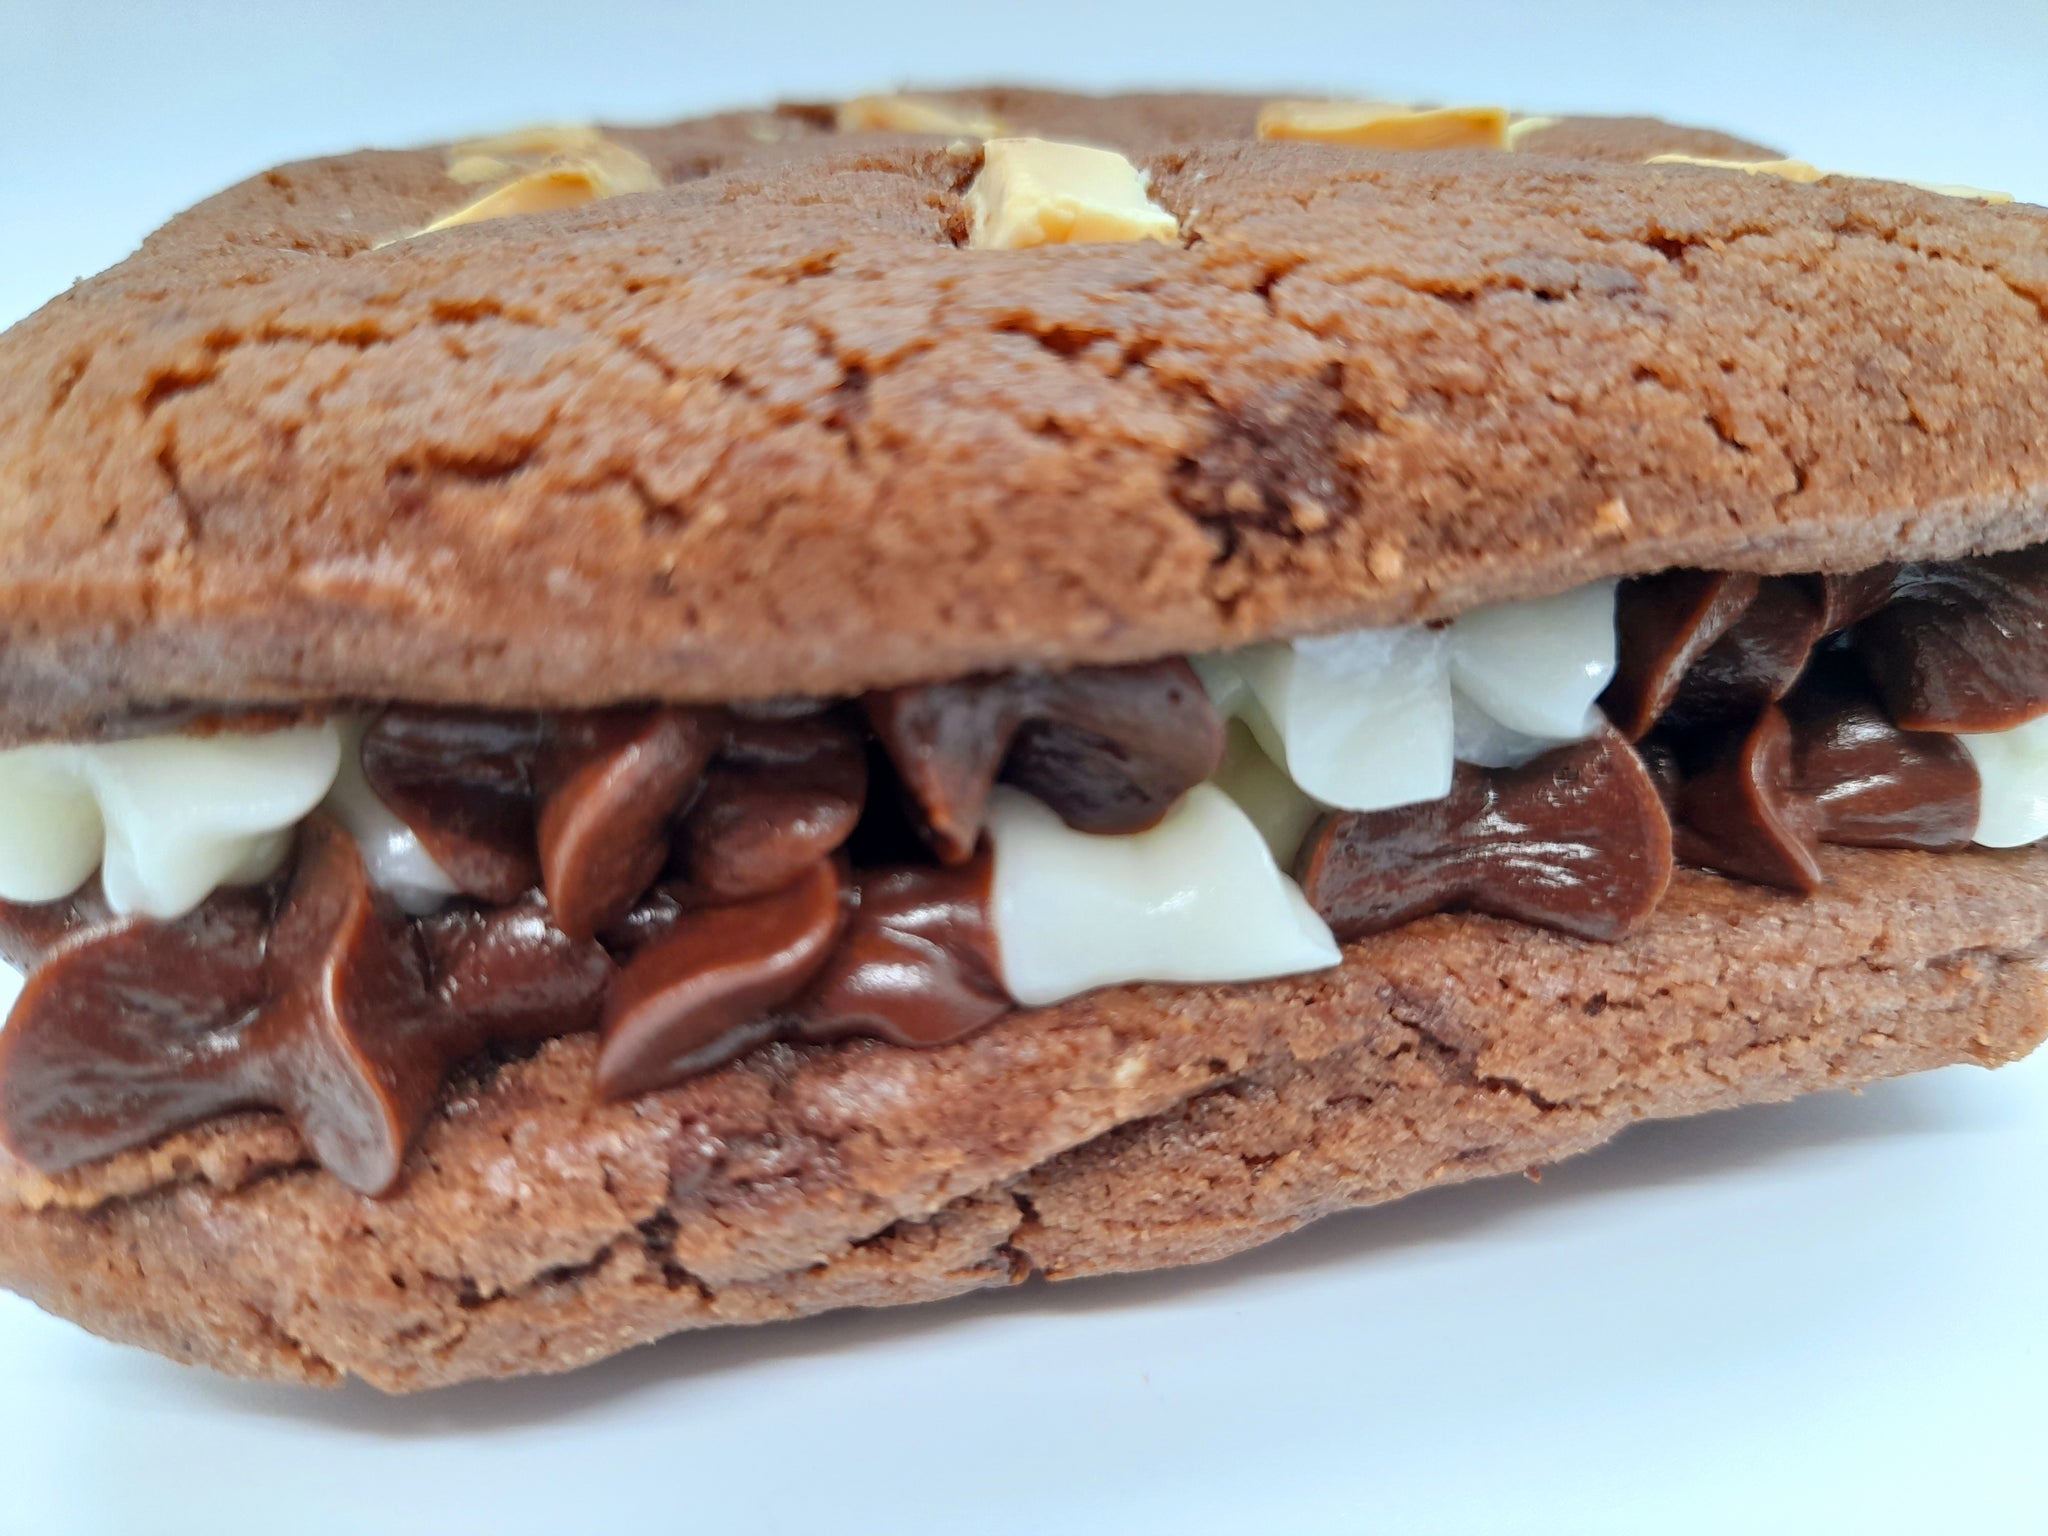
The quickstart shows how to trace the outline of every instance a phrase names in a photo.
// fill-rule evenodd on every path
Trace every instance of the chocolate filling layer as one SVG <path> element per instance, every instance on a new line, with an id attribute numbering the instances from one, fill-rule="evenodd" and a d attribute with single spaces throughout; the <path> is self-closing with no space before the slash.
<path id="1" fill-rule="evenodd" d="M 566 1031 L 601 1030 L 597 1091 L 616 1098 L 661 1089 L 773 1039 L 815 1043 L 863 1034 L 908 1047 L 942 1044 L 978 1030 L 1014 1007 L 1001 982 L 984 809 L 998 781 L 1029 791 L 1078 831 L 1113 835 L 1149 829 L 1220 763 L 1224 725 L 1186 662 L 987 677 L 873 694 L 860 701 L 536 715 L 390 707 L 363 734 L 364 776 L 464 895 L 449 911 L 408 919 L 371 882 L 347 832 L 317 813 L 302 824 L 289 869 L 263 888 L 225 888 L 173 923 L 113 916 L 93 885 L 58 903 L 0 905 L 0 952 L 31 974 L 0 1039 L 0 1140 L 29 1163 L 57 1172 L 234 1108 L 269 1108 L 293 1117 L 314 1157 L 362 1191 L 388 1189 L 452 1064 Z M 1679 570 L 1623 583 L 1616 606 L 1620 665 L 1601 703 L 1613 726 L 1509 770 L 1460 766 L 1448 797 L 1388 811 L 1322 816 L 1295 862 L 1304 893 L 1342 939 L 1445 910 L 1477 910 L 1597 940 L 1619 938 L 1652 912 L 1678 859 L 1798 892 L 1818 886 L 1820 843 L 1944 850 L 1968 843 L 1979 819 L 1979 776 L 1955 733 L 2004 730 L 2048 711 L 2048 549 L 1962 561 L 1790 578 Z"/>

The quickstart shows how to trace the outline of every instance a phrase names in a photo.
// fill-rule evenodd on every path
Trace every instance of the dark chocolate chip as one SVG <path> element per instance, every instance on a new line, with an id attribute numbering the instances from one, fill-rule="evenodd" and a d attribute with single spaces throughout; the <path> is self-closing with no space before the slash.
<path id="1" fill-rule="evenodd" d="M 451 1064 L 497 1038 L 527 1040 L 594 1021 L 592 975 L 610 965 L 594 944 L 577 950 L 532 908 L 438 919 L 429 933 L 439 972 L 431 977 L 416 930 L 370 882 L 355 843 L 337 823 L 318 813 L 301 825 L 292 877 L 273 920 L 270 891 L 225 887 L 178 921 L 80 918 L 31 975 L 0 1039 L 0 1139 L 34 1166 L 56 1173 L 237 1108 L 274 1108 L 293 1118 L 315 1159 L 349 1185 L 373 1195 L 390 1188 Z"/>
<path id="2" fill-rule="evenodd" d="M 1755 596 L 1734 623 L 1689 667 L 1665 715 L 1666 727 L 1686 731 L 1741 729 L 1764 705 L 1783 698 L 1793 686 L 1825 631 L 1827 603 L 1819 581 L 1800 577 L 1770 577 L 1760 581 Z"/>
<path id="3" fill-rule="evenodd" d="M 1744 573 L 1676 570 L 1622 582 L 1616 602 L 1617 671 L 1599 703 L 1625 739 L 1641 740 L 1675 699 L 1687 671 L 1742 615 L 1756 595 L 1760 578 Z"/>
<path id="4" fill-rule="evenodd" d="M 1974 762 L 1962 744 L 1946 733 L 1902 731 L 1889 720 L 1867 686 L 1849 665 L 1836 665 L 1809 676 L 1783 705 L 1793 734 L 1792 787 L 1808 804 L 1820 840 L 1831 844 L 1948 851 L 1969 845 L 1981 810 L 1981 786 Z"/>
<path id="5" fill-rule="evenodd" d="M 573 939 L 552 922 L 549 905 L 532 895 L 512 906 L 488 909 L 457 907 L 423 920 L 418 925 L 429 959 L 435 997 L 442 1007 L 488 1044 L 518 1044 L 597 1028 L 614 966 L 604 947 L 594 941 Z"/>
<path id="6" fill-rule="evenodd" d="M 106 901 L 101 880 L 97 875 L 68 898 L 42 903 L 19 903 L 0 901 L 0 959 L 26 974 L 46 962 L 50 955 L 69 943 L 92 936 L 119 921 Z"/>
<path id="7" fill-rule="evenodd" d="M 1894 581 L 1900 567 L 1887 564 L 1852 573 L 1828 573 L 1815 578 L 1821 586 L 1824 633 L 1834 634 L 1852 626 L 1881 609 L 1890 599 Z"/>
<path id="8" fill-rule="evenodd" d="M 551 735 L 551 723 L 541 715 L 489 713 L 402 706 L 387 710 L 366 729 L 361 746 L 361 766 L 374 793 L 416 834 L 424 848 L 463 893 L 490 902 L 510 902 L 539 882 L 533 788 L 534 766 Z"/>
<path id="9" fill-rule="evenodd" d="M 969 864 L 947 868 L 914 867 L 865 872 L 858 881 L 857 902 L 841 939 L 814 982 L 793 1007 L 803 1039 L 830 1040 L 849 1035 L 871 1035 L 904 1046 L 932 1046 L 965 1037 L 1015 1008 L 1001 981 L 991 902 L 993 858 L 985 843 Z"/>
<path id="10" fill-rule="evenodd" d="M 606 1003 L 597 1073 L 599 1091 L 612 1100 L 657 1090 L 726 1061 L 777 1033 L 784 1023 L 772 1014 L 804 988 L 826 959 L 840 931 L 847 906 L 837 866 L 820 860 L 803 878 L 777 892 L 749 901 L 682 912 L 664 937 L 639 950 L 617 976 Z"/>
<path id="11" fill-rule="evenodd" d="M 1774 704 L 1764 706 L 1748 729 L 1725 736 L 1699 772 L 1687 775 L 1675 793 L 1676 852 L 1681 861 L 1758 883 L 1804 893 L 1816 891 L 1823 881 L 1817 858 L 1819 839 L 1809 802 L 1793 789 L 1793 735 L 1783 711 Z"/>
<path id="12" fill-rule="evenodd" d="M 1038 796 L 1077 830 L 1100 833 L 1136 833 L 1156 824 L 1187 789 L 1212 775 L 1221 758 L 1225 728 L 1193 671 L 1183 660 L 1137 666 L 1083 669 L 1057 674 L 1018 673 L 874 693 L 865 698 L 869 718 L 921 813 L 926 835 L 943 862 L 957 865 L 971 858 L 980 835 L 987 797 L 999 775 Z"/>
<path id="13" fill-rule="evenodd" d="M 1893 577 L 1891 602 L 1855 628 L 1852 636 L 1893 722 L 1908 730 L 1981 733 L 2005 730 L 2048 712 L 2048 545 L 2026 550 L 1952 562 L 1906 565 Z"/>
<path id="14" fill-rule="evenodd" d="M 724 739 L 728 723 L 719 711 L 672 708 L 603 711 L 563 718 L 537 772 L 543 793 L 537 826 L 541 879 L 558 928 L 572 938 L 586 939 L 621 918 L 658 875 L 668 859 L 670 826 L 698 787 L 708 763 Z"/>
<path id="15" fill-rule="evenodd" d="M 1590 939 L 1617 939 L 1646 918 L 1662 895 L 1671 871 L 1671 830 L 1656 788 L 1642 762 L 1617 732 L 1605 728 L 1587 740 L 1554 750 L 1519 768 L 1493 771 L 1460 764 L 1446 798 L 1384 811 L 1326 815 L 1312 830 L 1296 862 L 1302 889 L 1341 940 L 1381 931 L 1432 912 L 1463 909 L 1512 918 Z"/>
<path id="16" fill-rule="evenodd" d="M 680 867 L 691 888 L 706 902 L 736 901 L 771 892 L 792 882 L 844 844 L 860 819 L 867 792 L 867 764 L 861 738 L 845 723 L 816 715 L 778 721 L 737 719 L 680 831 Z"/>
<path id="17" fill-rule="evenodd" d="M 231 887 L 177 921 L 85 916 L 70 924 L 71 941 L 49 953 L 29 976 L 0 1037 L 0 1137 L 17 1156 L 46 1172 L 61 1172 L 252 1101 L 242 1030 L 265 998 L 262 957 L 271 916 L 267 894 Z"/>

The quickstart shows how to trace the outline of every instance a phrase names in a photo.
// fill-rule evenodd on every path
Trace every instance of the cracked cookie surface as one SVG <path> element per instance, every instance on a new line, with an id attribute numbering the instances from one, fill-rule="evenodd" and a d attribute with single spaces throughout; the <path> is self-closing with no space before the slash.
<path id="1" fill-rule="evenodd" d="M 670 181 L 659 191 L 387 243 L 466 201 L 437 152 L 368 153 L 270 171 L 172 221 L 126 263 L 81 285 L 0 338 L 0 707 L 14 732 L 66 729 L 135 705 L 363 696 L 544 706 L 834 692 L 995 667 L 1146 659 L 1291 631 L 1405 620 L 1672 564 L 1814 570 L 2020 543 L 2036 536 L 2048 487 L 2048 223 L 2042 214 L 1839 177 L 1816 185 L 1633 161 L 1652 148 L 1756 153 L 1714 133 L 1578 119 L 1528 135 L 1524 152 L 1405 155 L 1241 140 L 1254 100 L 977 95 L 1013 125 L 1128 145 L 1183 228 L 1181 243 L 989 253 L 956 247 L 975 151 L 896 135 L 833 136 L 801 108 L 618 134 Z"/>

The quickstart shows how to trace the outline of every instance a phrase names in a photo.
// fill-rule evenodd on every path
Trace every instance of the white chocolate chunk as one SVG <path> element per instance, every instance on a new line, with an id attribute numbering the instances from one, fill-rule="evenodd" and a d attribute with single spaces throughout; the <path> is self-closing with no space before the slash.
<path id="1" fill-rule="evenodd" d="M 1808 162 L 1794 160 L 1738 161 L 1669 153 L 1650 157 L 1648 164 L 1677 164 L 1729 170 L 1755 175 L 1769 175 L 1801 183 L 1813 183 L 1827 177 L 1838 176 L 1869 180 L 1887 180 L 1942 196 L 1994 204 L 2007 204 L 2016 200 L 2010 193 L 1955 183 L 1936 182 L 1907 178 L 1866 176 L 1861 173 L 1824 170 Z"/>
<path id="2" fill-rule="evenodd" d="M 841 132 L 866 131 L 892 131 L 988 139 L 1005 132 L 1005 124 L 991 114 L 968 112 L 928 98 L 908 95 L 868 95 L 843 102 L 836 111 L 836 129 Z"/>
<path id="3" fill-rule="evenodd" d="M 1452 704 L 1443 632 L 1408 625 L 1248 647 L 1230 658 L 1247 688 L 1240 710 L 1264 749 L 1306 793 L 1325 804 L 1348 810 L 1374 810 L 1443 797 L 1452 783 Z"/>
<path id="4" fill-rule="evenodd" d="M 1751 175 L 1767 175 L 1800 183 L 1813 183 L 1830 174 L 1805 161 L 1786 159 L 1748 161 L 1697 156 L 1680 153 L 1666 153 L 1650 157 L 1645 163 L 1653 165 L 1681 165 L 1733 171 Z"/>
<path id="5" fill-rule="evenodd" d="M 1260 746 L 1243 720 L 1233 720 L 1228 729 L 1224 756 L 1212 782 L 1229 794 L 1260 832 L 1279 867 L 1290 868 L 1302 842 L 1323 807 L 1304 793 Z"/>
<path id="6" fill-rule="evenodd" d="M 1563 738 L 1533 735 L 1507 727 L 1454 687 L 1453 692 L 1453 751 L 1456 761 L 1494 769 L 1517 767 L 1570 740 L 1580 739 L 1582 733 Z"/>
<path id="7" fill-rule="evenodd" d="M 1612 678 L 1616 667 L 1615 596 L 1618 583 L 1610 580 L 1591 583 L 1551 597 L 1478 609 L 1459 618 L 1450 628 L 1450 669 L 1453 686 L 1500 724 L 1530 736 L 1566 740 L 1583 739 L 1598 723 L 1591 717 L 1595 702 Z"/>
<path id="8" fill-rule="evenodd" d="M 1431 150 L 1461 148 L 1509 148 L 1509 112 L 1500 106 L 1458 106 L 1420 109 L 1398 104 L 1366 101 L 1283 100 L 1266 103 L 1258 115 L 1255 132 L 1260 139 L 1287 139 L 1390 150 Z"/>
<path id="9" fill-rule="evenodd" d="M 1557 125 L 1562 120 L 1556 116 L 1542 115 L 1529 115 L 1514 118 L 1507 123 L 1503 135 L 1505 148 L 1512 152 L 1520 151 L 1526 138 L 1535 133 Z"/>
<path id="10" fill-rule="evenodd" d="M 1109 150 L 1030 138 L 999 138 L 986 143 L 983 168 L 966 194 L 972 248 L 1009 250 L 1056 244 L 1176 240 L 1180 231 L 1173 215 L 1150 200 L 1146 175 L 1122 155 Z"/>
<path id="11" fill-rule="evenodd" d="M 1327 637 L 1255 645 L 1235 652 L 1196 658 L 1194 664 L 1219 712 L 1245 721 L 1266 753 L 1302 791 L 1325 805 L 1366 812 L 1441 798 L 1451 787 L 1454 759 L 1496 768 L 1516 766 L 1565 742 L 1582 739 L 1599 725 L 1595 701 L 1614 673 L 1614 582 L 1604 580 L 1549 598 L 1478 609 L 1439 629 L 1415 626 L 1360 630 Z"/>
<path id="12" fill-rule="evenodd" d="M 332 721 L 275 731 L 175 734 L 98 744 L 39 744 L 0 753 L 0 897 L 21 901 L 49 901 L 71 893 L 99 866 L 107 899 L 115 911 L 174 919 L 198 904 L 218 885 L 261 881 L 276 869 L 289 847 L 289 830 L 319 802 L 336 775 L 340 737 Z"/>
<path id="13" fill-rule="evenodd" d="M 663 183 L 646 158 L 590 128 L 542 127 L 458 145 L 450 151 L 447 175 L 465 186 L 502 179 L 502 183 L 411 234 L 393 237 L 382 244 L 472 223 L 576 207 L 598 200 L 658 189 Z"/>
<path id="14" fill-rule="evenodd" d="M 1294 883 L 1280 872 L 1257 828 L 1222 790 L 1207 783 L 1191 789 L 1156 828 L 1128 836 L 1075 833 L 1037 799 L 1000 787 L 989 801 L 987 827 L 994 846 L 993 910 L 1005 988 L 1022 1005 L 1041 1006 L 1102 986 L 1134 981 L 1191 982 L 1245 981 L 1324 968 L 1339 962 L 1339 947 Z"/>
<path id="15" fill-rule="evenodd" d="M 2031 843 L 2048 834 L 2048 717 L 2042 717 L 2011 729 L 1994 733 L 1960 734 L 1957 738 L 1970 754 L 1979 776 L 1981 793 L 1979 821 L 1972 840 L 1986 847 L 2012 847 Z"/>
<path id="16" fill-rule="evenodd" d="M 336 778 L 321 807 L 347 827 L 361 851 L 371 883 L 390 893 L 401 909 L 416 916 L 437 911 L 459 889 L 411 830 L 373 791 L 361 767 L 360 747 L 367 720 L 357 717 L 342 722 L 340 763 Z"/>
<path id="17" fill-rule="evenodd" d="M 37 745 L 0 752 L 0 899 L 36 904 L 64 897 L 88 880 L 100 863 L 105 837 L 98 804 L 90 789 L 73 770 L 66 747 Z"/>
<path id="18" fill-rule="evenodd" d="M 289 839 L 280 837 L 318 804 L 334 780 L 339 761 L 339 728 L 329 721 L 270 732 L 164 736 L 77 749 L 84 779 L 91 785 L 107 828 L 102 878 L 109 904 L 116 910 L 169 919 L 192 909 L 220 884 L 265 879 L 283 855 Z"/>

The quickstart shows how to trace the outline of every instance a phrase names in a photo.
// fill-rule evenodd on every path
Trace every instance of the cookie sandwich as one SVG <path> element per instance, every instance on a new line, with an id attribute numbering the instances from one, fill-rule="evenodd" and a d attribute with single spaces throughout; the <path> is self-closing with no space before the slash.
<path id="1" fill-rule="evenodd" d="M 648 129 L 558 129 L 284 166 L 216 196 L 0 337 L 0 949 L 20 981 L 0 1036 L 0 1282 L 104 1335 L 241 1375 L 398 1389 L 576 1366 L 675 1331 L 1221 1257 L 1337 1210 L 1578 1153 L 1630 1124 L 2032 1050 L 2048 1019 L 2048 353 L 2048 214 L 1986 193 L 1827 173 L 1725 135 L 1644 120 L 1540 119 L 1493 108 L 990 90 L 779 107 Z"/>

